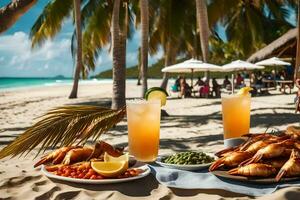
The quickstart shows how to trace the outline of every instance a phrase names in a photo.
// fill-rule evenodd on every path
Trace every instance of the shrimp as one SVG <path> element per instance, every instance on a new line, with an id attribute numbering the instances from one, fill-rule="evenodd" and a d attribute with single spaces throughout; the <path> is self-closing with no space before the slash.
<path id="1" fill-rule="evenodd" d="M 230 147 L 222 150 L 214 154 L 219 157 L 224 157 L 228 155 L 233 152 L 239 151 L 243 151 L 245 150 L 254 143 L 264 138 L 267 138 L 271 136 L 268 134 L 264 134 L 265 133 L 261 134 L 246 134 L 241 137 L 248 137 L 246 141 L 239 145 L 235 147 Z"/>
<path id="2" fill-rule="evenodd" d="M 233 152 L 227 156 L 225 157 L 223 157 L 217 160 L 210 166 L 209 171 L 213 171 L 223 165 L 229 167 L 235 167 L 239 165 L 242 161 L 251 157 L 251 154 L 247 152 L 246 152 L 236 151 L 238 152 Z"/>
<path id="3" fill-rule="evenodd" d="M 71 146 L 67 147 L 63 147 L 56 150 L 46 155 L 34 165 L 34 167 L 38 167 L 39 165 L 47 163 L 52 161 L 53 164 L 57 164 L 62 162 L 62 161 L 65 157 L 68 152 L 73 149 L 78 148 L 80 148 L 77 146 Z"/>
<path id="4" fill-rule="evenodd" d="M 250 176 L 267 177 L 276 173 L 276 168 L 275 168 L 270 165 L 259 163 L 253 163 L 251 164 L 233 169 L 227 172 L 230 173 L 228 174 L 235 175 Z"/>
<path id="5" fill-rule="evenodd" d="M 271 159 L 263 160 L 262 163 L 270 165 L 279 170 L 287 161 L 289 159 L 283 158 L 274 158 L 276 159 Z"/>
<path id="6" fill-rule="evenodd" d="M 289 159 L 283 166 L 278 173 L 276 177 L 276 181 L 280 181 L 281 178 L 285 176 L 287 177 L 290 176 L 300 176 L 300 154 L 298 150 L 293 149 L 291 155 Z"/>
<path id="7" fill-rule="evenodd" d="M 290 136 L 291 138 L 298 139 L 300 138 L 300 127 L 294 126 L 288 126 L 285 132 L 285 134 Z"/>
<path id="8" fill-rule="evenodd" d="M 259 162 L 261 159 L 265 158 L 265 159 L 277 157 L 287 155 L 289 155 L 290 151 L 291 150 L 287 149 L 287 146 L 292 145 L 293 145 L 293 140 L 287 140 L 280 142 L 276 143 L 272 143 L 257 151 L 255 155 L 251 158 L 241 163 L 241 166 Z"/>
<path id="9" fill-rule="evenodd" d="M 97 142 L 92 153 L 88 159 L 97 158 L 95 159 L 101 158 L 99 157 L 105 153 L 103 152 L 107 152 L 110 155 L 116 157 L 118 157 L 122 155 L 123 153 L 123 149 L 121 148 L 115 148 L 111 145 L 103 141 L 99 141 L 101 142 Z"/>
<path id="10" fill-rule="evenodd" d="M 258 141 L 250 145 L 245 151 L 251 154 L 255 154 L 259 149 L 266 147 L 269 143 L 269 142 L 262 140 L 263 141 Z"/>
<path id="11" fill-rule="evenodd" d="M 62 163 L 67 165 L 73 163 L 87 160 L 91 155 L 93 152 L 93 148 L 91 147 L 82 147 L 84 148 L 79 148 L 70 150 L 66 155 L 63 160 Z"/>

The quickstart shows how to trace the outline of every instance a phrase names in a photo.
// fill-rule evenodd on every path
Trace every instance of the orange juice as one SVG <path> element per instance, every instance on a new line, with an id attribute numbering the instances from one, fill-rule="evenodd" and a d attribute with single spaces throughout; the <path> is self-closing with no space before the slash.
<path id="1" fill-rule="evenodd" d="M 160 114 L 161 110 L 160 105 L 160 100 L 146 101 L 141 100 L 137 101 L 127 102 L 127 113 L 128 129 L 128 133 L 129 153 L 134 156 L 137 160 L 145 162 L 151 162 L 156 160 L 158 154 L 159 146 L 160 124 Z"/>
<path id="2" fill-rule="evenodd" d="M 245 134 L 249 133 L 250 125 L 250 109 L 251 97 L 248 93 L 248 95 L 231 95 L 226 97 L 222 97 L 222 111 L 223 123 L 224 135 L 224 139 L 235 138 L 237 138 Z"/>

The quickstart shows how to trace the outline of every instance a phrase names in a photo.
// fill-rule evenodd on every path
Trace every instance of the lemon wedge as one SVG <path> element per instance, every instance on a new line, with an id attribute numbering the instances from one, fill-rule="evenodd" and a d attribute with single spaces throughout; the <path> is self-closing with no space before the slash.
<path id="1" fill-rule="evenodd" d="M 253 90 L 253 88 L 246 86 L 248 87 L 244 87 L 239 90 L 237 94 L 240 95 L 245 95 L 249 94 L 249 92 Z"/>
<path id="2" fill-rule="evenodd" d="M 91 162 L 91 166 L 93 170 L 97 172 L 99 174 L 105 177 L 113 178 L 117 177 L 125 172 L 128 168 L 128 162 L 124 161 L 119 161 L 117 162 Z"/>
<path id="3" fill-rule="evenodd" d="M 146 93 L 145 94 L 145 99 L 148 100 L 160 100 L 161 102 L 161 106 L 167 105 L 166 104 L 168 93 L 162 88 L 158 87 L 154 87 L 149 89 L 148 89 Z"/>
<path id="4" fill-rule="evenodd" d="M 129 155 L 130 154 L 126 153 L 125 154 L 118 157 L 114 157 L 105 152 L 104 155 L 104 162 L 120 162 L 125 161 L 127 164 L 127 169 L 128 167 Z"/>

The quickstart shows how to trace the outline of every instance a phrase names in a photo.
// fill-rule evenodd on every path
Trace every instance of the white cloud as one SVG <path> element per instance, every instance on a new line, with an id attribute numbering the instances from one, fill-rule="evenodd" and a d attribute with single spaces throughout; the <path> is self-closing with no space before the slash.
<path id="1" fill-rule="evenodd" d="M 36 77 L 50 77 L 58 75 L 63 75 L 71 78 L 73 70 L 73 62 L 70 49 L 71 42 L 70 31 L 59 34 L 55 40 L 51 41 L 46 41 L 42 47 L 31 50 L 31 42 L 26 32 L 18 32 L 8 35 L 4 35 L 0 36 L 0 76 Z M 127 48 L 127 66 L 129 67 L 137 64 L 138 62 L 137 58 L 138 48 L 140 44 L 140 33 L 138 30 L 133 36 L 132 40 L 128 41 Z M 91 72 L 90 76 L 103 71 L 112 68 L 112 56 L 108 51 L 109 45 L 102 50 L 96 63 L 97 66 L 95 72 Z M 163 51 L 159 50 L 157 54 L 151 57 L 149 55 L 149 65 L 155 63 L 158 59 L 162 57 Z"/>
<path id="2" fill-rule="evenodd" d="M 0 36 L 0 55 L 2 59 L 1 63 L 7 67 L 0 69 L 0 76 L 54 76 L 60 74 L 67 76 L 71 76 L 73 67 L 71 55 L 70 50 L 70 39 L 66 38 L 57 39 L 53 41 L 46 41 L 42 47 L 31 50 L 31 42 L 27 34 L 23 32 L 16 32 L 15 34 L 9 35 Z"/>

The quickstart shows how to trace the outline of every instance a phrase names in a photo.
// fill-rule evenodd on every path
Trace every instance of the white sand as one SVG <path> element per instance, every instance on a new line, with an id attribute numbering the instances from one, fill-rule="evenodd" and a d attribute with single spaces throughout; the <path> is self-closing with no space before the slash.
<path id="1" fill-rule="evenodd" d="M 82 199 L 129 199 L 133 198 L 172 199 L 200 198 L 213 199 L 218 199 L 222 197 L 235 197 L 247 199 L 239 195 L 217 190 L 174 190 L 158 184 L 153 176 L 135 182 L 118 185 L 100 186 L 84 186 L 76 184 L 67 184 L 48 179 L 41 174 L 38 169 L 33 168 L 35 150 L 25 158 L 6 158 L 0 161 L 0 198 L 23 199 L 67 199 L 71 198 Z M 79 88 L 79 98 L 71 100 L 67 98 L 72 86 L 55 86 L 17 89 L 13 91 L 0 92 L 0 148 L 2 148 L 24 131 L 28 127 L 37 121 L 36 117 L 40 116 L 48 110 L 57 106 L 73 104 L 88 104 L 109 106 L 112 86 L 108 83 L 96 85 L 84 85 Z M 220 99 L 201 99 L 195 98 L 181 99 L 171 98 L 167 103 L 165 109 L 170 116 L 162 118 L 161 127 L 161 153 L 186 149 L 201 150 L 212 152 L 222 148 L 222 128 Z M 283 95 L 273 90 L 271 95 L 252 98 L 251 132 L 262 132 L 268 127 L 283 129 L 288 125 L 299 125 L 299 115 L 294 114 L 293 95 Z M 126 122 L 122 121 L 117 127 L 101 137 L 112 144 L 127 144 L 127 131 Z M 278 191 L 271 195 L 267 195 L 262 199 L 272 199 L 277 198 L 290 199 L 299 195 L 300 188 L 287 188 Z M 127 98 L 140 98 L 141 88 L 131 81 L 127 86 Z M 160 81 L 151 81 L 149 86 L 159 86 Z"/>

